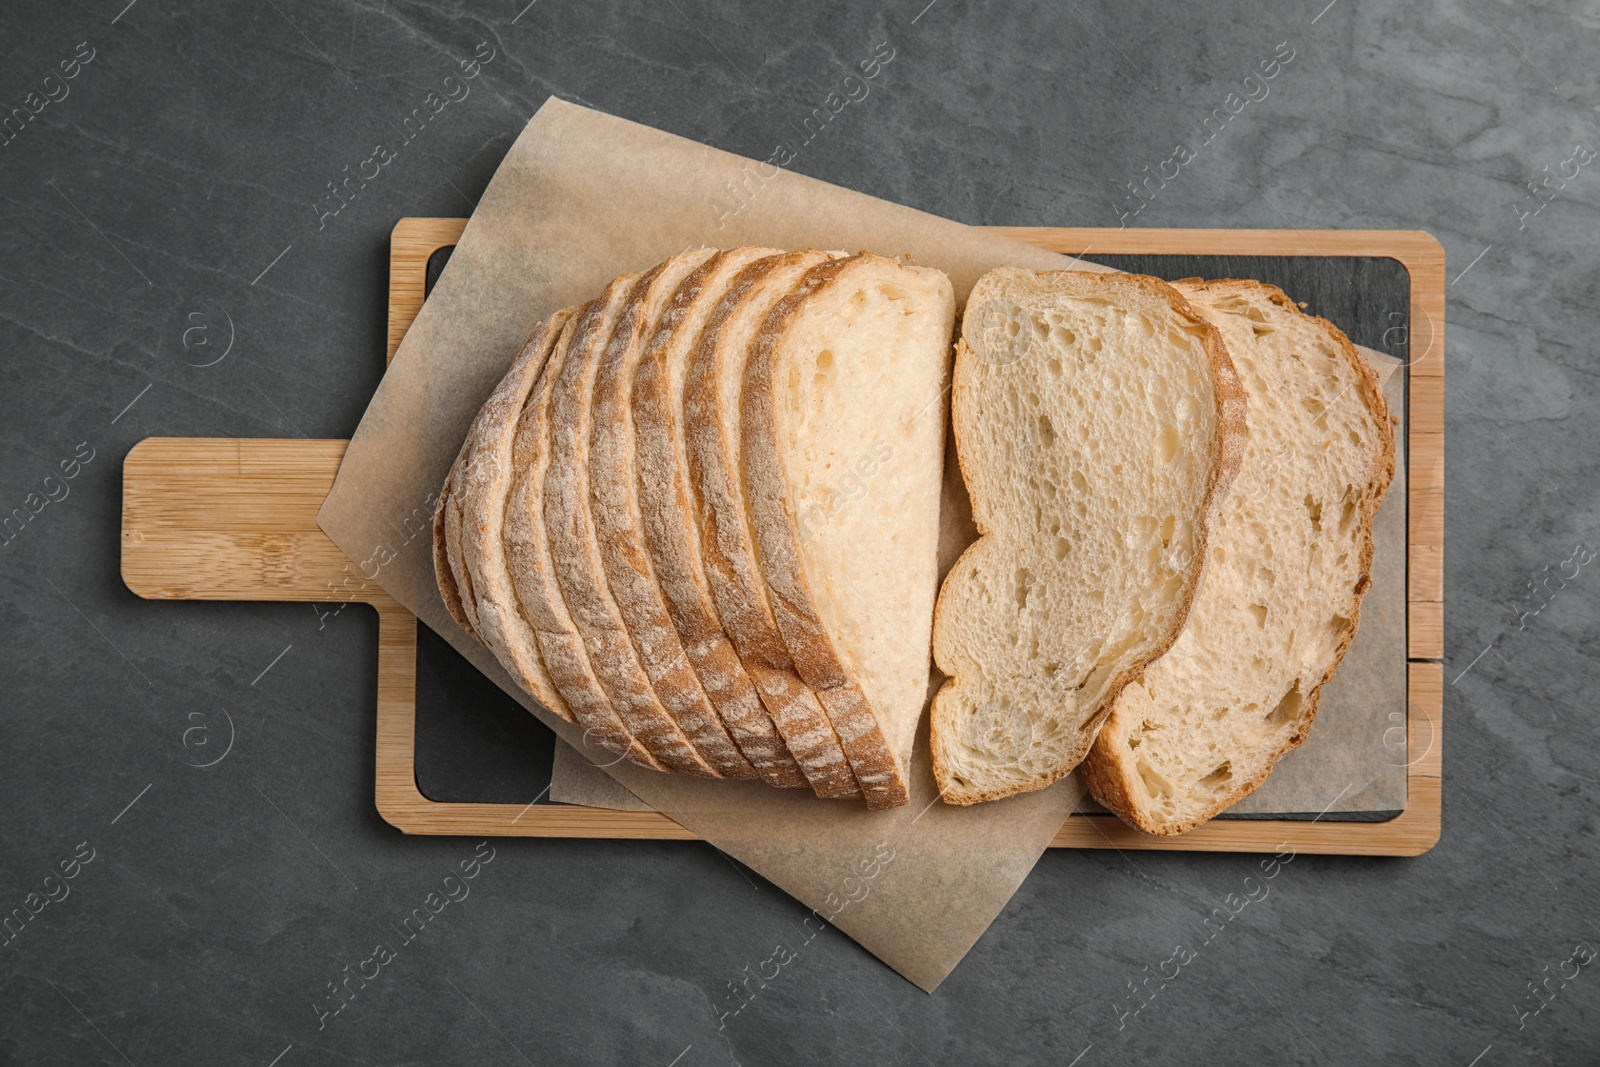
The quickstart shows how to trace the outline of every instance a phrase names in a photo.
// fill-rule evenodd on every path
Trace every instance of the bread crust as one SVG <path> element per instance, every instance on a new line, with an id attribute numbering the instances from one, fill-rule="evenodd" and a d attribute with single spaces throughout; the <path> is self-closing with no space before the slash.
<path id="1" fill-rule="evenodd" d="M 546 670 L 534 633 L 519 605 L 506 564 L 502 536 L 505 507 L 514 478 L 511 457 L 516 424 L 541 371 L 576 308 L 565 308 L 554 313 L 537 327 L 474 420 L 452 475 L 452 500 L 461 517 L 460 554 L 472 589 L 478 639 L 489 648 L 517 683 L 560 718 L 576 721 Z"/>
<path id="2" fill-rule="evenodd" d="M 1175 284 L 1207 293 L 1259 293 L 1284 310 L 1312 322 L 1327 332 L 1356 374 L 1356 387 L 1379 428 L 1380 441 L 1362 497 L 1359 569 L 1347 615 L 1351 623 L 1322 674 L 1309 693 L 1305 693 L 1294 734 L 1256 773 L 1188 819 L 1173 824 L 1154 819 L 1135 802 L 1134 781 L 1138 771 L 1120 754 L 1126 747 L 1118 742 L 1122 732 L 1102 731 L 1084 765 L 1084 778 L 1096 800 L 1145 834 L 1167 836 L 1189 832 L 1259 788 L 1282 757 L 1304 743 L 1316 718 L 1323 687 L 1334 677 L 1358 631 L 1362 601 L 1370 583 L 1374 546 L 1372 534 L 1374 519 L 1392 480 L 1397 451 L 1387 404 L 1377 377 L 1345 334 L 1329 320 L 1306 313 L 1276 286 L 1248 279 L 1203 280 L 1191 277 Z"/>
<path id="3" fill-rule="evenodd" d="M 684 468 L 680 412 L 672 410 L 672 362 L 679 366 L 731 277 L 746 263 L 776 250 L 751 248 L 713 254 L 682 280 L 669 300 L 630 377 L 603 374 L 596 382 L 591 490 L 603 563 L 614 591 L 636 580 L 642 587 L 639 596 L 616 598 L 637 644 L 641 634 L 665 629 L 680 643 L 709 699 L 743 754 L 769 784 L 782 788 L 807 786 L 807 781 L 714 612 L 693 536 L 690 493 Z M 615 429 L 604 441 L 601 428 L 607 424 Z"/>
<path id="4" fill-rule="evenodd" d="M 436 583 L 447 610 L 459 627 L 475 640 L 480 640 L 471 622 L 466 616 L 454 574 L 450 567 L 447 542 L 447 513 L 455 472 L 453 464 L 440 492 L 435 509 L 433 521 L 433 556 L 435 569 Z"/>
<path id="5" fill-rule="evenodd" d="M 719 385 L 744 358 L 744 352 L 732 352 L 723 334 L 730 318 L 764 287 L 787 275 L 795 275 L 827 257 L 823 252 L 790 252 L 763 258 L 741 270 L 730 283 L 689 358 L 684 381 L 683 422 L 695 516 L 705 577 L 723 627 L 818 795 L 836 797 L 858 795 L 862 792 L 844 752 L 836 728 L 814 691 L 803 682 L 777 625 L 756 557 L 756 547 L 746 511 L 737 427 L 727 426 L 722 416 Z"/>
<path id="6" fill-rule="evenodd" d="M 522 612 L 532 626 L 542 659 L 553 682 L 578 724 L 583 726 L 585 748 L 591 739 L 603 750 L 658 770 L 672 770 L 658 760 L 632 735 L 598 680 L 584 644 L 570 616 L 554 574 L 543 516 L 543 489 L 550 456 L 549 417 L 555 382 L 569 354 L 579 318 L 593 308 L 591 303 L 569 319 L 544 366 L 519 417 L 513 439 L 512 460 L 514 478 L 501 530 L 508 574 Z"/>
<path id="7" fill-rule="evenodd" d="M 594 536 L 591 582 L 606 589 L 660 704 L 667 710 L 704 761 L 721 776 L 749 779 L 761 776 L 732 737 L 705 690 L 697 670 L 667 614 L 650 562 L 634 531 L 633 428 L 629 403 L 633 371 L 679 281 L 713 253 L 703 249 L 678 255 L 651 269 L 641 278 L 601 352 L 590 390 L 580 401 L 588 410 L 588 441 L 579 440 L 576 458 L 588 487 L 587 517 Z M 780 746 L 765 752 L 767 768 L 776 773 L 782 769 L 773 758 L 787 755 Z M 798 771 L 789 760 L 793 777 L 784 784 L 800 784 Z"/>
<path id="8" fill-rule="evenodd" d="M 827 710 L 869 809 L 883 809 L 903 805 L 909 800 L 908 771 L 886 739 L 875 707 L 839 652 L 821 617 L 801 560 L 799 527 L 779 433 L 777 411 L 780 382 L 777 360 L 791 327 L 808 303 L 863 269 L 899 268 L 899 264 L 868 252 L 826 261 L 810 268 L 793 289 L 773 307 L 754 339 L 744 374 L 740 425 L 747 503 L 757 540 L 760 569 L 768 587 L 778 628 L 800 675 Z"/>
<path id="9" fill-rule="evenodd" d="M 542 496 L 544 533 L 548 541 L 552 572 L 576 631 L 572 636 L 587 649 L 588 661 L 614 709 L 631 734 L 658 761 L 679 771 L 703 777 L 723 777 L 693 746 L 676 721 L 662 705 L 643 668 L 602 575 L 589 511 L 586 460 L 592 383 L 602 353 L 624 308 L 648 279 L 632 274 L 618 277 L 577 317 L 567 354 L 552 385 L 550 404 L 544 413 L 550 449 Z"/>
<path id="10" fill-rule="evenodd" d="M 1184 596 L 1166 633 L 1150 653 L 1110 681 L 1102 701 L 1086 720 L 1078 741 L 1064 761 L 1021 786 L 971 790 L 958 787 L 951 772 L 938 710 L 940 701 L 953 698 L 962 681 L 960 674 L 949 677 L 935 697 L 930 736 L 933 767 L 942 798 L 949 804 L 969 805 L 1045 788 L 1064 777 L 1083 762 L 1122 690 L 1171 647 L 1186 624 L 1203 576 L 1211 528 L 1227 490 L 1241 466 L 1248 433 L 1245 392 L 1219 332 L 1173 286 L 1151 276 L 1089 272 L 1032 272 L 1047 282 L 1062 275 L 1104 286 L 1131 287 L 1170 305 L 1181 317 L 1200 329 L 1202 344 L 1211 377 L 1217 420 L 1215 458 L 1198 513 L 1195 551 Z M 952 397 L 952 417 L 958 456 L 980 537 L 963 552 L 962 560 L 997 532 L 989 501 L 984 497 L 971 465 L 977 462 L 973 422 L 978 415 L 970 402 L 973 392 L 973 358 L 964 334 L 958 345 Z M 935 611 L 935 629 L 948 608 L 947 595 L 951 580 L 962 570 L 959 559 L 941 588 Z"/>
<path id="11" fill-rule="evenodd" d="M 466 567 L 462 553 L 463 525 L 460 488 L 453 486 L 444 513 L 445 532 L 444 545 L 447 561 L 459 598 L 458 603 L 468 623 L 468 633 L 483 644 L 476 606 L 476 597 L 471 576 Z"/>

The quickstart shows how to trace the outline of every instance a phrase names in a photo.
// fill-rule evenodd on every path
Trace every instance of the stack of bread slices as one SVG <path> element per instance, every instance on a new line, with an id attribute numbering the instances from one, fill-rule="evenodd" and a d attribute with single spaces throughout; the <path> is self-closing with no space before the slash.
<path id="1" fill-rule="evenodd" d="M 539 327 L 477 417 L 445 485 L 436 519 L 436 564 L 442 595 L 459 624 L 493 651 L 514 679 L 550 711 L 583 727 L 585 743 L 652 768 L 714 778 L 754 779 L 883 808 L 906 803 L 910 751 L 926 697 L 954 300 L 947 276 L 873 255 L 747 248 L 688 250 L 641 273 L 620 276 L 587 305 L 557 312 Z"/>
<path id="2" fill-rule="evenodd" d="M 1277 288 L 1251 281 L 1165 283 L 1146 277 L 996 270 L 979 280 L 966 304 L 953 393 L 953 418 L 960 459 L 981 536 L 946 577 L 938 604 L 933 651 L 948 680 L 932 705 L 933 766 L 945 801 L 969 804 L 1044 787 L 1079 765 L 1095 798 L 1139 829 L 1159 835 L 1187 831 L 1256 789 L 1280 757 L 1306 739 L 1320 695 L 1354 637 L 1372 560 L 1372 523 L 1393 471 L 1394 443 L 1386 405 L 1372 370 L 1336 326 L 1304 313 Z"/>
<path id="3" fill-rule="evenodd" d="M 1371 557 L 1371 521 L 1393 465 L 1387 413 L 1370 371 L 1340 332 L 1259 283 L 1166 283 L 1139 275 L 994 270 L 969 295 L 951 375 L 955 298 L 944 274 L 873 255 L 747 247 L 691 250 L 612 282 L 587 305 L 559 310 L 539 326 L 475 420 L 442 490 L 435 522 L 435 565 L 450 614 L 543 706 L 583 728 L 585 745 L 660 771 L 765 782 L 882 808 L 903 804 L 933 657 L 947 677 L 932 706 L 932 765 L 944 800 L 961 805 L 1045 787 L 1083 762 L 1094 795 L 1135 825 L 1157 834 L 1190 828 L 1248 793 L 1308 730 L 1319 693 L 1353 636 Z M 947 411 L 980 535 L 939 586 L 940 494 Z"/>

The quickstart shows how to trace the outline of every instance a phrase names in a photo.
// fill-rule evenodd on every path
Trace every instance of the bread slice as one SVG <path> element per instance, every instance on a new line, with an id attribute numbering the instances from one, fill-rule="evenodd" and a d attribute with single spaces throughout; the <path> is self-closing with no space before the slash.
<path id="1" fill-rule="evenodd" d="M 1246 435 L 1244 396 L 1220 335 L 1172 286 L 1144 276 L 1077 272 L 1036 273 L 1005 268 L 983 275 L 968 298 L 956 361 L 952 409 L 959 459 L 980 534 L 945 578 L 936 610 L 933 653 L 949 679 L 934 699 L 931 730 L 934 770 L 944 800 L 963 805 L 1044 788 L 1081 762 L 1119 691 L 1178 638 L 1198 586 L 1210 524 L 1240 461 Z"/>
<path id="2" fill-rule="evenodd" d="M 551 469 L 576 472 L 587 494 L 584 513 L 574 518 L 591 533 L 575 560 L 557 560 L 559 574 L 577 574 L 588 595 L 608 602 L 659 702 L 710 768 L 728 778 L 757 778 L 760 774 L 736 744 L 705 691 L 667 614 L 646 557 L 624 560 L 625 540 L 634 530 L 632 503 L 632 430 L 627 401 L 632 372 L 661 315 L 682 280 L 714 253 L 711 249 L 697 249 L 670 258 L 643 274 L 604 346 L 585 387 L 579 384 L 562 422 L 582 421 L 569 464 Z M 560 499 L 551 497 L 546 511 Z"/>
<path id="3" fill-rule="evenodd" d="M 693 498 L 693 517 L 684 518 L 673 511 L 679 501 L 669 492 L 650 497 L 645 510 L 653 557 L 671 601 L 693 609 L 691 584 L 699 581 L 689 552 L 678 541 L 687 529 L 698 533 L 700 563 L 720 620 L 787 744 L 818 794 L 837 798 L 861 793 L 834 727 L 815 694 L 801 679 L 775 621 L 757 559 L 755 537 L 745 506 L 739 425 L 739 402 L 749 344 L 769 310 L 812 267 L 833 257 L 826 252 L 781 253 L 747 265 L 732 279 L 687 357 L 682 386 L 683 440 Z M 639 424 L 668 419 L 658 395 Z M 641 466 L 669 462 L 659 455 L 654 459 L 641 457 Z"/>
<path id="4" fill-rule="evenodd" d="M 636 441 L 636 485 L 643 538 L 672 622 L 691 654 L 710 666 L 701 676 L 719 678 L 720 686 L 709 686 L 729 727 L 763 736 L 771 729 L 816 793 L 827 798 L 859 797 L 859 791 L 823 709 L 790 666 L 772 667 L 749 642 L 724 630 L 702 558 L 694 492 L 691 486 L 685 411 L 685 387 L 691 361 L 724 298 L 733 298 L 740 274 L 759 260 L 781 254 L 772 248 L 746 247 L 720 253 L 683 282 L 636 374 L 632 399 Z M 749 610 L 766 614 L 763 600 Z M 704 412 L 710 420 L 716 409 L 712 403 Z M 713 422 L 712 433 L 722 433 L 722 424 Z"/>
<path id="5" fill-rule="evenodd" d="M 450 574 L 454 577 L 461 601 L 461 613 L 467 615 L 467 632 L 482 645 L 483 633 L 478 624 L 478 594 L 472 585 L 472 574 L 467 569 L 467 557 L 461 553 L 462 538 L 461 491 L 458 480 L 450 489 L 450 503 L 445 510 L 445 556 L 450 562 Z"/>
<path id="6" fill-rule="evenodd" d="M 643 275 L 631 274 L 618 277 L 577 319 L 567 355 L 553 383 L 547 418 L 551 457 L 544 477 L 543 518 L 556 582 L 598 680 L 627 729 L 658 761 L 677 770 L 705 777 L 724 777 L 689 740 L 684 730 L 661 703 L 639 659 L 601 570 L 588 503 L 587 451 L 590 434 L 589 402 L 594 378 L 606 346 L 631 303 L 645 298 L 660 276 L 659 270 Z"/>
<path id="7" fill-rule="evenodd" d="M 475 640 L 479 640 L 476 630 L 466 613 L 460 588 L 450 561 L 449 503 L 460 454 L 444 482 L 436 505 L 433 523 L 433 548 L 436 583 L 446 607 L 453 620 Z"/>
<path id="8" fill-rule="evenodd" d="M 586 750 L 591 741 L 600 748 L 654 769 L 671 770 L 635 738 L 598 680 L 588 652 L 564 602 L 552 564 L 543 513 L 545 479 L 551 457 L 550 420 L 555 382 L 568 358 L 583 358 L 582 350 L 572 355 L 579 324 L 604 311 L 600 300 L 587 305 L 567 321 L 537 380 L 514 431 L 512 453 L 513 482 L 506 504 L 502 533 L 506 565 L 517 601 L 533 629 L 540 656 L 551 679 L 577 723 L 585 728 L 583 740 Z M 605 295 L 612 298 L 615 288 L 625 289 L 632 278 L 623 280 Z"/>
<path id="9" fill-rule="evenodd" d="M 754 339 L 743 383 L 741 431 L 747 503 L 776 620 L 800 674 L 826 707 L 869 807 L 892 807 L 906 802 L 913 744 L 928 690 L 930 633 L 938 578 L 939 511 L 944 449 L 944 409 L 955 307 L 951 283 L 943 273 L 864 253 L 815 265 L 773 308 Z"/>
<path id="10" fill-rule="evenodd" d="M 632 305 L 608 348 L 596 375 L 592 403 L 589 473 L 590 502 L 600 556 L 609 588 L 659 697 L 683 724 L 689 714 L 708 716 L 721 737 L 689 733 L 714 767 L 717 745 L 736 744 L 742 759 L 768 783 L 778 787 L 801 787 L 808 783 L 775 728 L 714 614 L 697 631 L 691 624 L 681 638 L 644 541 L 636 465 L 638 435 L 632 411 L 632 394 L 641 365 L 660 366 L 660 353 L 683 339 L 686 311 L 697 302 L 713 303 L 721 288 L 708 292 L 708 282 L 726 284 L 728 256 L 706 250 L 688 255 L 651 290 L 651 296 Z M 679 464 L 672 462 L 667 477 L 685 478 Z M 681 271 L 675 290 L 666 288 Z"/>
<path id="11" fill-rule="evenodd" d="M 1280 756 L 1304 742 L 1315 716 L 1322 687 L 1333 676 L 1356 632 L 1362 597 L 1369 583 L 1373 518 L 1392 478 L 1395 449 L 1387 408 L 1376 378 L 1344 334 L 1327 321 L 1306 315 L 1278 289 L 1254 281 L 1177 282 L 1177 288 L 1221 331 L 1249 398 L 1250 435 L 1240 470 L 1211 528 L 1205 575 L 1185 628 L 1171 649 L 1121 692 L 1083 768 L 1096 799 L 1138 828 L 1153 834 L 1184 833 L 1258 788 Z"/>
<path id="12" fill-rule="evenodd" d="M 517 423 L 540 373 L 576 308 L 565 308 L 549 316 L 535 331 L 472 423 L 452 480 L 451 496 L 461 515 L 460 551 L 473 598 L 478 640 L 492 651 L 513 679 L 547 708 L 567 721 L 575 721 L 546 669 L 531 625 L 520 608 L 506 564 L 502 533 L 507 499 L 513 482 L 512 451 Z"/>
<path id="13" fill-rule="evenodd" d="M 458 483 L 458 473 L 467 450 L 464 445 L 447 479 L 436 508 L 435 525 L 435 566 L 441 592 L 452 615 L 468 634 L 481 642 L 477 628 L 476 607 L 470 577 L 466 572 L 461 550 L 462 533 Z"/>

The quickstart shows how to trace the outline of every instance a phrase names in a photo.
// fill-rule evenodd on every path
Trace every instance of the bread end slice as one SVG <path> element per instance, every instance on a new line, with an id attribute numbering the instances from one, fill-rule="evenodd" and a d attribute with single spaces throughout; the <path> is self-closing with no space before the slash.
<path id="1" fill-rule="evenodd" d="M 453 465 L 442 487 L 436 504 L 433 522 L 433 555 L 436 583 L 442 599 L 451 617 L 461 629 L 476 640 L 480 640 L 464 609 L 461 592 L 450 564 L 448 510 L 456 469 Z"/>
<path id="2" fill-rule="evenodd" d="M 506 506 L 515 477 L 512 456 L 517 423 L 541 372 L 576 309 L 564 307 L 539 324 L 473 422 L 451 480 L 452 508 L 460 511 L 459 552 L 469 585 L 462 598 L 464 610 L 474 610 L 475 635 L 492 651 L 514 680 L 549 710 L 567 721 L 576 721 L 546 669 L 534 632 L 516 597 L 506 561 L 503 534 Z"/>

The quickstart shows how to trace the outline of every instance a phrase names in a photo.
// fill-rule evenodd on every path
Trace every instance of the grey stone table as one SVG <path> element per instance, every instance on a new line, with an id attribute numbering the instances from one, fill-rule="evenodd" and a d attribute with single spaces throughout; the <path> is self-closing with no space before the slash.
<path id="1" fill-rule="evenodd" d="M 0 912 L 31 915 L 0 947 L 0 1062 L 22 1064 L 589 1063 L 1023 1063 L 1586 1064 L 1600 1062 L 1600 895 L 1596 889 L 1596 572 L 1600 303 L 1599 20 L 1593 5 L 1298 0 L 1280 4 L 756 3 L 461 0 L 13 1 L 0 14 L 0 425 L 0 514 L 45 503 L 0 549 Z M 925 996 L 841 936 L 819 937 L 737 1017 L 717 1019 L 728 985 L 800 919 L 802 907 L 703 845 L 402 838 L 372 808 L 374 618 L 364 608 L 141 602 L 119 580 L 120 460 L 146 435 L 346 437 L 382 371 L 387 231 L 401 215 L 465 215 L 523 122 L 550 93 L 761 159 L 874 54 L 882 69 L 789 166 L 805 173 L 974 224 L 1429 229 L 1450 254 L 1445 819 L 1439 846 L 1412 861 L 1299 857 L 1255 904 L 1147 1002 L 1131 991 L 1256 862 L 1224 855 L 1051 852 L 948 983 Z M 469 887 L 334 1015 L 330 991 L 395 936 L 391 925 L 466 864 Z M 1232 92 L 1252 99 L 1143 206 L 1127 193 Z M 491 58 L 389 159 L 374 151 L 474 51 Z M 224 711 L 235 726 L 232 748 L 215 764 L 204 744 Z M 342 199 L 329 190 L 353 171 L 370 177 Z M 1244 81 L 1277 57 L 1274 79 Z"/>

